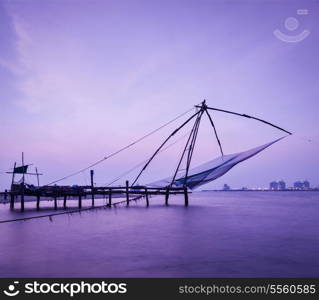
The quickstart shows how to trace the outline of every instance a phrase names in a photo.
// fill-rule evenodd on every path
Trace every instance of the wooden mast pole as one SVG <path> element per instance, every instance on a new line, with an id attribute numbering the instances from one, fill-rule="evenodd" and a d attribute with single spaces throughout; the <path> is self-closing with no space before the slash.
<path id="1" fill-rule="evenodd" d="M 94 195 L 94 170 L 90 170 L 91 184 L 91 193 L 92 201 L 92 205 L 93 207 L 95 203 L 93 202 L 95 202 Z"/>
<path id="2" fill-rule="evenodd" d="M 185 207 L 189 206 L 188 205 L 188 195 L 187 182 L 188 174 L 192 158 L 194 150 L 198 132 L 200 123 L 201 116 L 203 115 L 204 111 L 202 108 L 199 120 L 196 125 L 195 131 L 194 131 L 193 135 L 188 152 L 187 162 L 186 165 L 186 169 L 185 178 L 183 184 L 184 189 L 184 193 Z M 205 101 L 204 99 L 203 106 L 205 105 Z"/>
<path id="3" fill-rule="evenodd" d="M 10 193 L 10 209 L 14 209 L 14 198 L 13 189 L 15 174 L 16 163 L 15 161 L 12 175 L 12 179 Z"/>
<path id="4" fill-rule="evenodd" d="M 23 171 L 22 178 L 22 186 L 21 201 L 21 212 L 25 211 L 24 210 L 24 200 L 25 184 L 25 179 L 24 164 L 24 154 L 22 151 L 22 166 L 23 170 L 21 171 Z"/>
<path id="5" fill-rule="evenodd" d="M 206 105 L 206 101 L 205 99 L 202 103 L 201 110 L 200 109 L 199 119 L 196 125 L 195 124 L 195 129 L 193 134 L 189 149 L 188 148 L 188 153 L 186 167 L 185 178 L 183 183 L 184 193 L 185 206 L 187 207 L 188 205 L 188 199 L 187 180 L 188 174 L 192 158 L 194 150 L 197 137 L 200 123 L 202 115 L 203 115 Z"/>
<path id="6" fill-rule="evenodd" d="M 37 210 L 40 210 L 40 192 L 38 189 L 37 192 L 36 198 L 37 198 L 36 202 L 36 206 Z M 37 167 L 35 167 L 37 179 L 37 185 L 39 189 L 40 186 L 39 175 Z"/>
<path id="7" fill-rule="evenodd" d="M 188 149 L 188 152 L 186 164 L 186 171 L 185 178 L 183 183 L 183 187 L 185 202 L 185 206 L 188 206 L 188 200 L 187 181 L 188 171 L 189 169 L 196 140 L 200 123 L 202 115 L 203 115 L 205 108 L 206 104 L 204 99 L 201 106 L 196 119 L 194 123 L 193 127 L 186 143 L 184 149 L 173 177 L 171 182 L 167 189 L 166 194 L 165 204 L 168 205 L 169 189 L 173 184 L 177 175 L 178 171 L 183 160 L 185 154 Z"/>
<path id="8" fill-rule="evenodd" d="M 13 170 L 12 175 L 11 189 L 12 191 L 12 187 L 14 183 L 15 173 L 16 163 L 15 161 Z"/>
<path id="9" fill-rule="evenodd" d="M 37 183 L 38 187 L 40 187 L 39 175 L 37 167 L 34 169 L 36 169 Z"/>

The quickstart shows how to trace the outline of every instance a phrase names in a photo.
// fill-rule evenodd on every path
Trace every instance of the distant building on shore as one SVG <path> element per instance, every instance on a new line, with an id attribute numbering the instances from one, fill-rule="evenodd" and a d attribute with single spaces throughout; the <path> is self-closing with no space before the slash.
<path id="1" fill-rule="evenodd" d="M 278 182 L 276 181 L 272 181 L 269 186 L 269 189 L 272 190 L 278 190 Z"/>
<path id="2" fill-rule="evenodd" d="M 272 181 L 269 185 L 269 189 L 272 190 L 284 190 L 286 189 L 286 185 L 285 181 L 281 180 L 279 181 Z"/>
<path id="3" fill-rule="evenodd" d="M 308 189 L 310 188 L 310 184 L 309 181 L 305 180 L 306 181 L 298 181 L 294 182 L 294 189 Z"/>
<path id="4" fill-rule="evenodd" d="M 286 189 L 286 185 L 285 181 L 281 180 L 278 182 L 278 186 L 280 190 L 285 190 Z"/>
<path id="5" fill-rule="evenodd" d="M 306 180 L 303 182 L 304 188 L 309 189 L 310 187 L 310 182 Z"/>
<path id="6" fill-rule="evenodd" d="M 223 185 L 223 190 L 226 191 L 227 191 L 231 190 L 230 186 L 226 184 Z"/>

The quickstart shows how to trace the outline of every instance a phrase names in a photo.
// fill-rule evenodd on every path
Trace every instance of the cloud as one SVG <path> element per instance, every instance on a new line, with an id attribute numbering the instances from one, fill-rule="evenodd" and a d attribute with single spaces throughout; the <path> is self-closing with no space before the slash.
<path id="1" fill-rule="evenodd" d="M 14 101 L 19 107 L 32 114 L 42 113 L 59 114 L 84 114 L 90 111 L 101 115 L 103 108 L 126 97 L 135 86 L 142 82 L 143 78 L 155 70 L 160 61 L 150 57 L 137 67 L 125 66 L 124 63 L 111 64 L 111 55 L 98 54 L 93 46 L 89 45 L 91 37 L 85 36 L 73 36 L 66 30 L 48 28 L 39 31 L 35 25 L 37 22 L 29 24 L 26 15 L 16 11 L 10 14 L 16 40 L 15 45 L 16 60 L 12 63 L 6 60 L 0 61 L 0 64 L 18 76 L 15 82 L 17 89 L 20 93 L 20 97 Z"/>
<path id="2" fill-rule="evenodd" d="M 21 71 L 22 73 L 20 66 L 15 63 L 11 61 L 3 59 L 0 58 L 0 66 L 6 69 L 15 74 L 21 74 Z"/>

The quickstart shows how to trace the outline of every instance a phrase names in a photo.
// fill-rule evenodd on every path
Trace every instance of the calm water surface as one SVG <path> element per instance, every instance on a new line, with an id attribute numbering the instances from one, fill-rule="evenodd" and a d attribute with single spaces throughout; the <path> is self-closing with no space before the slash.
<path id="1" fill-rule="evenodd" d="M 0 277 L 76 276 L 81 277 L 259 277 L 273 276 L 280 277 L 319 277 L 319 192 L 202 192 L 191 194 L 189 208 L 183 207 L 183 199 L 178 197 L 170 198 L 170 205 L 165 207 L 163 198 L 150 198 L 151 206 L 146 209 L 144 199 L 127 208 L 123 206 L 78 214 L 57 216 L 51 221 L 47 218 L 21 222 L 0 224 Z M 33 210 L 22 214 L 18 211 L 10 212 L 8 205 L 0 205 L 0 220 L 36 214 Z M 27 206 L 35 207 L 35 203 L 28 203 Z M 51 202 L 43 205 L 53 206 Z M 43 209 L 42 213 L 52 211 Z"/>

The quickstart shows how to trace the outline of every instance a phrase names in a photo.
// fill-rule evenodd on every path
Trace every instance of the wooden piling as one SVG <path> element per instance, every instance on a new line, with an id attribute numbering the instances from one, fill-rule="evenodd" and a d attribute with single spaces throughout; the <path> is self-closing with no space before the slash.
<path id="1" fill-rule="evenodd" d="M 14 209 L 14 205 L 15 195 L 14 195 L 12 190 L 13 188 L 14 181 L 15 175 L 16 161 L 14 164 L 12 175 L 12 179 L 10 193 L 10 209 Z"/>
<path id="2" fill-rule="evenodd" d="M 21 207 L 20 209 L 22 213 L 24 210 L 24 200 L 25 184 L 25 173 L 23 169 L 22 180 L 22 185 L 21 200 Z M 22 151 L 22 167 L 24 167 L 24 154 Z"/>
<path id="3" fill-rule="evenodd" d="M 38 212 L 40 209 L 40 195 L 38 192 L 37 197 L 37 204 L 36 204 Z"/>
<path id="4" fill-rule="evenodd" d="M 24 192 L 25 188 L 24 183 L 22 185 L 21 196 L 20 201 L 21 205 L 20 207 L 20 211 L 23 212 L 25 207 L 25 201 L 24 196 L 25 190 Z"/>
<path id="5" fill-rule="evenodd" d="M 20 209 L 22 213 L 24 210 L 24 206 L 25 208 L 24 203 L 24 188 L 23 188 L 21 196 L 21 208 Z"/>
<path id="6" fill-rule="evenodd" d="M 82 197 L 80 194 L 79 197 L 78 208 L 81 209 L 82 207 Z"/>
<path id="7" fill-rule="evenodd" d="M 67 197 L 68 196 L 64 195 L 63 204 L 63 208 L 66 209 L 67 205 Z"/>
<path id="8" fill-rule="evenodd" d="M 145 187 L 145 194 L 146 202 L 146 206 L 149 207 L 149 203 L 148 192 L 147 187 Z"/>
<path id="9" fill-rule="evenodd" d="M 8 195 L 7 189 L 5 189 L 4 194 L 4 200 L 8 199 L 7 198 L 7 193 Z"/>
<path id="10" fill-rule="evenodd" d="M 109 189 L 109 201 L 108 204 L 110 208 L 112 205 L 112 189 Z"/>
<path id="11" fill-rule="evenodd" d="M 95 203 L 94 194 L 94 170 L 90 170 L 91 184 L 91 191 L 92 203 L 93 208 L 94 206 L 94 201 Z"/>
<path id="12" fill-rule="evenodd" d="M 130 181 L 126 180 L 126 203 L 128 207 L 129 205 L 129 182 Z"/>
<path id="13" fill-rule="evenodd" d="M 20 199 L 20 211 L 23 212 L 24 212 L 25 206 L 24 190 L 24 185 L 23 183 Z"/>
<path id="14" fill-rule="evenodd" d="M 57 198 L 55 195 L 54 200 L 54 208 L 56 211 L 58 207 L 57 204 Z"/>
<path id="15" fill-rule="evenodd" d="M 10 209 L 13 210 L 14 208 L 14 198 L 15 198 L 13 193 L 11 190 L 10 195 Z"/>
<path id="16" fill-rule="evenodd" d="M 188 205 L 188 192 L 187 187 L 184 187 L 184 193 L 185 203 L 185 207 L 189 206 Z"/>
<path id="17" fill-rule="evenodd" d="M 167 206 L 168 205 L 169 193 L 169 188 L 166 189 L 165 200 L 165 205 Z"/>

